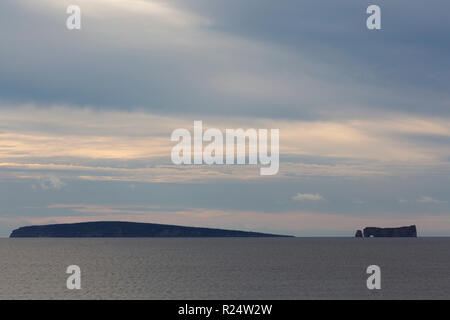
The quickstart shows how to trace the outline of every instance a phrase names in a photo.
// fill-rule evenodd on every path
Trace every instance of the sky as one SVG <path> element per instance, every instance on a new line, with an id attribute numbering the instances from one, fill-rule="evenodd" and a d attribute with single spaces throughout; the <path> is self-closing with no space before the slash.
<path id="1" fill-rule="evenodd" d="M 420 1 L 302 0 L 269 1 L 265 0 L 170 0 L 1 0 L 0 5 L 0 236 L 7 237 L 14 228 L 26 225 L 105 220 L 148 222 L 280 233 L 301 236 L 352 236 L 356 230 L 368 226 L 386 227 L 416 224 L 420 236 L 450 236 L 450 40 L 450 2 L 443 0 Z M 280 130 L 280 172 L 273 176 L 261 176 L 258 169 L 250 165 L 176 165 L 171 162 L 171 133 L 178 128 L 192 130 L 195 119 L 210 128 L 276 128 Z M 366 8 L 373 3 L 381 7 L 381 30 L 368 30 Z M 68 30 L 66 7 L 77 4 L 82 11 L 81 30 Z"/>

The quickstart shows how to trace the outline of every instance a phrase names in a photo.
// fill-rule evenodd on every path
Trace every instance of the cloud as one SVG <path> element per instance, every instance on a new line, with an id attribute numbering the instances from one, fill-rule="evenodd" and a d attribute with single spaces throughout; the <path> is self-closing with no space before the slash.
<path id="1" fill-rule="evenodd" d="M 295 201 L 302 202 L 318 202 L 325 201 L 325 199 L 319 194 L 312 194 L 304 193 L 306 194 L 298 193 L 296 195 L 291 198 Z"/>
<path id="2" fill-rule="evenodd" d="M 438 0 L 429 5 L 403 0 L 386 3 L 384 9 L 391 14 L 383 23 L 383 33 L 369 32 L 364 26 L 365 10 L 358 1 L 287 1 L 281 5 L 273 1 L 120 0 L 76 1 L 82 10 L 82 31 L 70 33 L 65 26 L 67 0 L 41 0 L 38 5 L 29 0 L 1 0 L 0 5 L 0 37 L 3 42 L 0 63 L 0 214 L 13 212 L 24 217 L 23 206 L 69 199 L 74 202 L 102 200 L 104 207 L 124 198 L 136 203 L 172 201 L 187 208 L 198 207 L 205 203 L 223 213 L 234 209 L 229 221 L 212 219 L 208 224 L 239 225 L 240 214 L 246 215 L 249 228 L 271 226 L 274 220 L 260 215 L 276 206 L 277 214 L 296 209 L 298 202 L 320 203 L 321 212 L 284 215 L 283 226 L 295 223 L 312 228 L 339 220 L 339 215 L 326 216 L 324 212 L 355 214 L 374 224 L 409 222 L 388 215 L 373 222 L 369 216 L 380 212 L 422 214 L 420 203 L 442 203 L 427 206 L 426 218 L 435 213 L 435 223 L 450 210 L 444 201 L 425 196 L 401 205 L 394 199 L 408 199 L 408 195 L 440 194 L 447 185 L 450 171 L 450 96 L 447 86 L 450 80 L 448 31 L 450 26 L 448 1 Z M 170 161 L 170 133 L 176 128 L 191 128 L 193 120 L 203 120 L 206 126 L 218 128 L 280 128 L 280 172 L 276 177 L 260 178 L 257 168 L 250 166 L 174 166 Z M 299 190 L 320 190 L 328 199 L 319 201 L 320 194 L 301 194 L 298 201 L 282 201 Z M 172 215 L 174 224 L 183 216 L 187 225 L 201 222 L 179 214 Z M 122 218 L 151 219 L 123 209 Z M 35 218 L 48 215 L 44 210 L 29 212 Z M 351 203 L 356 199 L 364 200 L 363 207 Z M 127 197 L 110 197 L 119 190 Z M 353 225 L 356 217 L 347 217 L 348 226 Z"/>
<path id="3" fill-rule="evenodd" d="M 96 18 L 106 17 L 112 15 L 125 17 L 129 14 L 148 17 L 156 19 L 161 23 L 165 23 L 171 26 L 182 27 L 187 27 L 195 25 L 209 25 L 208 19 L 199 15 L 187 11 L 178 9 L 168 2 L 156 0 L 98 0 L 94 1 L 86 0 L 77 0 L 77 4 L 82 10 L 82 14 Z M 65 8 L 74 1 L 68 0 L 43 0 L 49 7 L 56 8 L 64 12 Z"/>
<path id="4" fill-rule="evenodd" d="M 256 166 L 174 166 L 169 159 L 174 143 L 170 139 L 171 132 L 178 127 L 192 130 L 194 118 L 179 116 L 164 116 L 149 113 L 83 109 L 74 109 L 67 107 L 38 108 L 28 105 L 19 107 L 0 107 L 0 115 L 3 120 L 0 133 L 0 175 L 5 179 L 36 179 L 49 174 L 65 179 L 78 179 L 94 181 L 163 182 L 192 182 L 199 183 L 214 180 L 232 180 L 261 179 Z M 204 118 L 205 127 L 214 127 L 223 130 L 227 128 L 280 128 L 280 173 L 274 178 L 293 180 L 303 177 L 339 176 L 356 177 L 402 175 L 427 171 L 431 168 L 441 172 L 448 172 L 450 166 L 446 160 L 450 155 L 450 149 L 443 147 L 446 138 L 450 138 L 450 120 L 444 119 L 407 117 L 393 114 L 393 120 L 373 117 L 372 119 L 323 121 L 290 121 L 259 118 L 251 119 L 238 117 L 226 118 L 209 116 Z M 426 140 L 417 140 L 417 136 L 437 137 L 436 143 L 431 144 Z M 418 122 L 426 125 L 417 127 Z"/>
<path id="5" fill-rule="evenodd" d="M 416 202 L 421 203 L 436 204 L 445 203 L 448 201 L 443 201 L 433 198 L 429 196 L 422 196 L 417 199 L 416 198 Z"/>
<path id="6" fill-rule="evenodd" d="M 281 7 L 268 1 L 256 2 L 227 1 L 227 5 L 192 1 L 96 0 L 78 0 L 83 13 L 82 31 L 71 33 L 64 28 L 65 8 L 72 1 L 46 0 L 39 7 L 22 0 L 3 0 L 0 14 L 0 36 L 8 45 L 3 46 L 0 64 L 0 99 L 18 104 L 31 101 L 40 106 L 63 104 L 78 108 L 88 106 L 101 109 L 136 110 L 167 114 L 195 114 L 273 117 L 287 119 L 330 119 L 359 113 L 393 111 L 433 115 L 448 114 L 449 95 L 444 85 L 450 77 L 447 66 L 449 46 L 444 46 L 447 34 L 438 30 L 448 30 L 448 19 L 442 19 L 448 3 L 440 3 L 440 10 L 430 9 L 425 14 L 419 5 L 389 4 L 390 11 L 401 12 L 388 32 L 371 36 L 361 23 L 361 5 L 353 1 L 338 4 L 330 0 L 320 6 L 311 1 L 301 3 L 290 1 Z M 411 23 L 419 18 L 425 20 L 415 38 L 409 38 Z M 29 52 L 33 53 L 33 69 L 30 65 Z M 323 5 L 329 8 L 324 16 Z M 432 38 L 424 32 L 425 25 Z"/>
<path id="7" fill-rule="evenodd" d="M 58 190 L 65 186 L 65 184 L 61 179 L 56 176 L 50 176 L 46 177 L 40 177 L 39 180 L 39 186 L 44 190 L 49 190 L 51 189 Z M 35 185 L 32 185 L 33 188 L 35 188 Z"/>

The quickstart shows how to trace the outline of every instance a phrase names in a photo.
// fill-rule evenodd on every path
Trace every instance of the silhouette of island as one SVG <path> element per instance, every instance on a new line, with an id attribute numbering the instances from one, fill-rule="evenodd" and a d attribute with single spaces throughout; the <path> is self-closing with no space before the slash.
<path id="1" fill-rule="evenodd" d="M 417 230 L 415 224 L 410 226 L 401 227 L 395 228 L 386 228 L 370 227 L 366 227 L 363 231 L 359 230 L 356 231 L 355 237 L 360 237 L 358 238 L 365 237 L 417 237 Z"/>
<path id="2" fill-rule="evenodd" d="M 65 237 L 69 238 L 80 237 L 290 237 L 292 236 L 232 230 L 215 229 L 209 228 L 191 227 L 146 223 L 108 221 L 104 222 L 87 222 L 67 224 L 39 225 L 22 227 L 12 231 L 10 238 L 25 237 Z"/>

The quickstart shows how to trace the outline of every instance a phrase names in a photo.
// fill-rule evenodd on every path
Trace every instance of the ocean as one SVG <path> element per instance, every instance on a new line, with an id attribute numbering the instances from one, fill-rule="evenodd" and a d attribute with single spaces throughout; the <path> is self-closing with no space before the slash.
<path id="1" fill-rule="evenodd" d="M 378 238 L 368 239 L 346 238 L 96 238 L 61 239 L 55 238 L 18 238 L 14 239 L 0 239 L 0 299 L 226 299 L 450 299 L 450 238 Z M 81 271 L 81 290 L 69 290 L 66 286 L 67 275 L 66 270 L 69 265 L 78 265 Z M 378 265 L 381 271 L 381 289 L 368 290 L 366 283 L 369 274 L 365 272 L 369 265 Z"/>

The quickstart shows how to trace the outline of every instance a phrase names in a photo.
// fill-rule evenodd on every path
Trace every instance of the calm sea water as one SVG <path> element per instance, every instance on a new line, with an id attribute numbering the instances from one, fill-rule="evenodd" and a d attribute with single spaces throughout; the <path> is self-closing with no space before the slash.
<path id="1" fill-rule="evenodd" d="M 436 299 L 450 299 L 450 238 L 381 239 L 328 238 L 254 239 L 233 238 L 171 239 L 0 239 L 0 299 L 335 299 L 425 298 Z M 366 286 L 366 267 L 373 264 L 381 267 L 381 290 L 369 291 Z M 73 264 L 81 268 L 81 290 L 67 290 L 66 285 L 66 267 Z"/>

